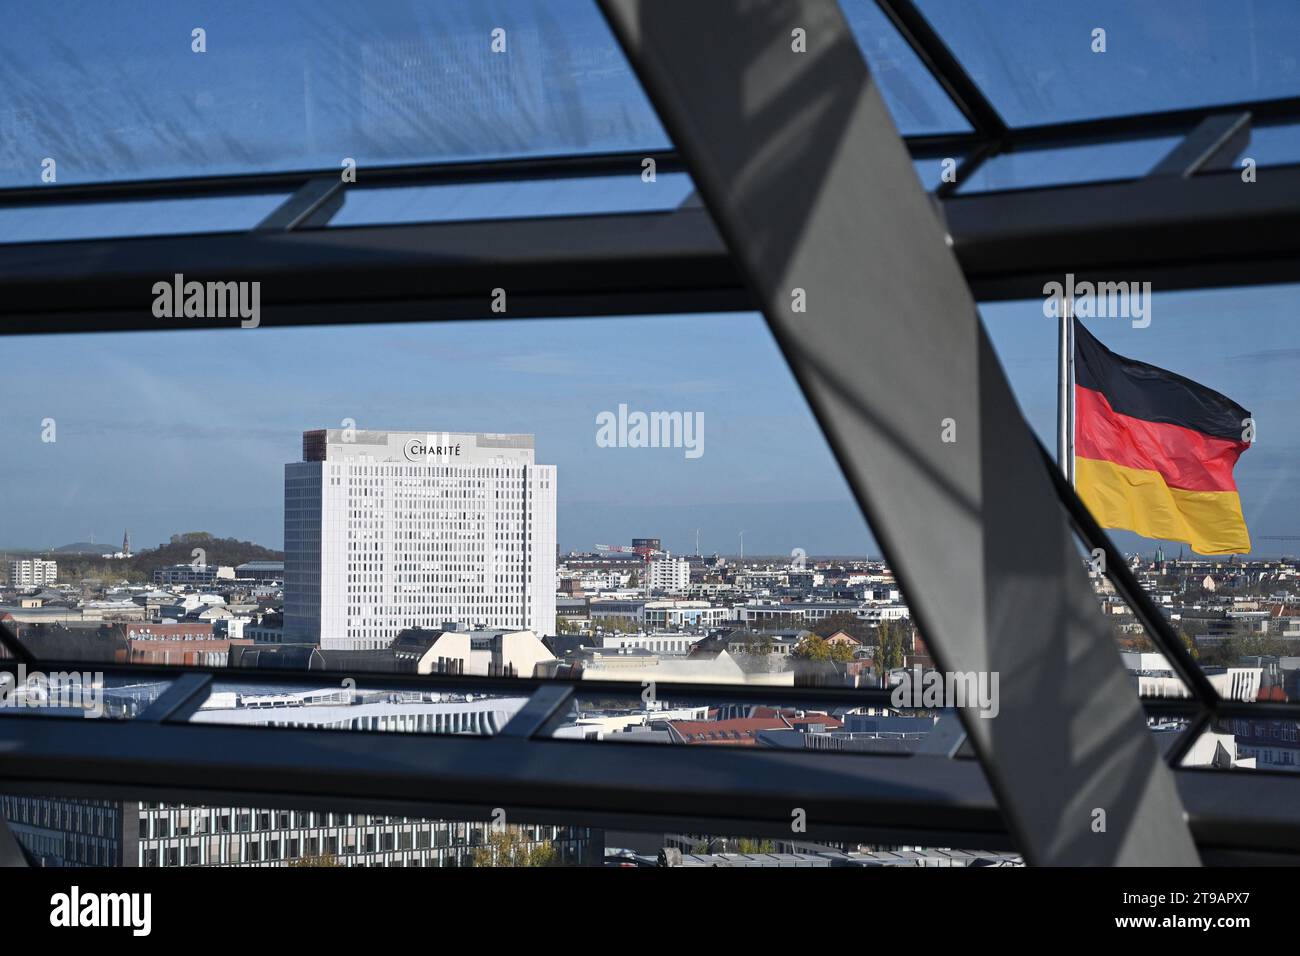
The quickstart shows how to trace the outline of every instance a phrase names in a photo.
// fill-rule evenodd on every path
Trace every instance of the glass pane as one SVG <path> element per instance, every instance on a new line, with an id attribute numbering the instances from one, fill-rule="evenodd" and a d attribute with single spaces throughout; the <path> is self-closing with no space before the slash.
<path id="1" fill-rule="evenodd" d="M 853 753 L 908 754 L 922 752 L 941 718 L 954 728 L 959 727 L 959 719 L 953 710 L 863 705 L 849 701 L 797 706 L 783 705 L 777 700 L 767 704 L 718 700 L 703 702 L 617 697 L 596 697 L 585 691 L 574 703 L 565 721 L 552 734 L 555 738 L 613 742 L 819 750 Z"/>
<path id="2" fill-rule="evenodd" d="M 841 0 L 841 8 L 870 68 L 899 131 L 905 136 L 968 131 L 970 126 L 933 77 L 882 13 L 874 0 Z"/>
<path id="3" fill-rule="evenodd" d="M 190 717 L 190 722 L 248 726 L 301 727 L 362 731 L 489 736 L 498 732 L 525 705 L 527 697 L 440 691 L 379 689 L 352 683 L 330 686 L 298 682 L 275 686 L 223 680 L 214 684 L 204 704 Z"/>
<path id="4" fill-rule="evenodd" d="M 815 421 L 761 317 L 743 314 L 252 329 L 9 337 L 0 437 L 12 450 L 17 480 L 5 483 L 0 536 L 13 562 L 0 613 L 23 641 L 38 623 L 50 626 L 77 651 L 134 663 L 497 676 L 680 680 L 879 689 L 902 667 L 930 665 L 907 602 L 875 544 Z M 196 388 L 180 356 L 199 354 L 224 372 L 222 389 Z M 798 483 L 770 453 L 774 446 L 800 463 Z M 107 390 L 96 384 L 108 369 L 118 386 Z M 50 420 L 55 432 L 25 427 Z"/>
<path id="5" fill-rule="evenodd" d="M 1146 294 L 1143 318 L 1117 316 L 1083 319 L 1083 323 L 1102 344 L 1116 354 L 1169 371 L 1229 397 L 1248 411 L 1259 432 L 1230 470 L 1253 549 L 1237 554 L 1199 554 L 1185 541 L 1148 538 L 1118 526 L 1108 532 L 1142 584 L 1223 696 L 1245 701 L 1290 699 L 1295 689 L 1286 680 L 1287 661 L 1295 661 L 1300 648 L 1300 567 L 1296 562 L 1300 492 L 1295 476 L 1300 469 L 1300 435 L 1293 412 L 1297 397 L 1295 370 L 1300 354 L 1294 325 L 1296 285 Z M 1057 321 L 1044 315 L 1044 299 L 981 305 L 981 313 L 1028 422 L 1046 447 L 1055 449 Z M 1156 659 L 1133 658 L 1129 669 L 1139 678 L 1160 678 L 1168 665 Z M 1154 455 L 1154 438 L 1133 441 L 1131 448 Z M 1144 681 L 1153 692 L 1161 681 Z M 1182 459 L 1189 469 L 1197 454 Z M 1137 654 L 1145 647 L 1124 648 Z"/>
<path id="6" fill-rule="evenodd" d="M 587 0 L 501 0 L 495 3 L 388 0 L 360 4 L 346 0 L 287 0 L 273 4 L 244 0 L 212 4 L 191 0 L 160 0 L 113 6 L 57 0 L 9 10 L 0 40 L 6 94 L 0 106 L 0 186 L 40 185 L 43 159 L 55 159 L 58 183 L 308 169 L 338 169 L 347 157 L 364 166 L 553 154 L 665 149 L 669 142 L 595 4 Z M 195 53 L 200 28 L 205 51 Z"/>
<path id="7" fill-rule="evenodd" d="M 87 669 L 82 670 L 61 666 L 19 666 L 0 668 L 0 717 L 30 715 L 46 717 L 129 719 L 136 717 L 170 686 L 170 680 L 137 680 Z M 49 649 L 48 644 L 37 635 L 27 643 L 35 649 Z"/>
<path id="8" fill-rule="evenodd" d="M 1250 143 L 1242 155 L 1254 159 L 1260 166 L 1285 165 L 1300 163 L 1300 124 L 1286 124 L 1288 125 L 1256 126 L 1252 128 Z"/>
<path id="9" fill-rule="evenodd" d="M 982 163 L 959 189 L 960 193 L 1021 189 L 1060 184 L 1138 178 L 1144 176 L 1181 141 L 1179 136 L 1090 145 L 1022 151 L 997 155 Z"/>
<path id="10" fill-rule="evenodd" d="M 1259 0 L 1246 4 L 1221 3 L 1216 0 L 1069 0 L 1047 4 L 1037 0 L 918 0 L 918 5 L 1004 119 L 1015 127 L 1300 95 L 1300 59 L 1295 56 L 1295 37 L 1300 34 L 1300 6 L 1289 0 Z M 1104 51 L 1094 34 L 1104 29 Z"/>
<path id="11" fill-rule="evenodd" d="M 1199 736 L 1182 761 L 1181 766 L 1209 770 L 1251 770 L 1293 773 L 1300 771 L 1300 721 L 1284 719 L 1262 719 L 1247 717 L 1228 717 L 1214 720 Z M 1289 675 L 1293 679 L 1299 672 L 1292 668 Z"/>
<path id="12" fill-rule="evenodd" d="M 624 176 L 583 177 L 579 178 L 363 189 L 346 191 L 344 205 L 330 222 L 331 227 L 380 223 L 421 222 L 588 215 L 607 213 L 659 211 L 677 208 L 693 191 L 692 179 L 685 173 L 670 173 L 657 176 L 655 182 L 643 182 L 639 170 Z"/>
<path id="13" fill-rule="evenodd" d="M 288 197 L 286 193 L 254 195 L 28 206 L 0 206 L 0 243 L 8 243 L 239 231 L 247 230 L 257 225 Z"/>

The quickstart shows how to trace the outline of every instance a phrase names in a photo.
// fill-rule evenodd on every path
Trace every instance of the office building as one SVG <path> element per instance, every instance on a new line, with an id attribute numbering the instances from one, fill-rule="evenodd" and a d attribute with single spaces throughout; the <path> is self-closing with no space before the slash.
<path id="1" fill-rule="evenodd" d="M 375 649 L 388 646 L 403 630 L 442 627 L 445 623 L 555 633 L 556 468 L 535 463 L 532 435 L 373 431 L 328 429 L 303 433 L 303 460 L 285 468 L 285 642 L 318 642 L 322 649 Z"/>
<path id="2" fill-rule="evenodd" d="M 14 588 L 25 589 L 33 589 L 54 583 L 57 579 L 57 562 L 36 558 L 10 561 L 8 571 L 9 585 Z"/>

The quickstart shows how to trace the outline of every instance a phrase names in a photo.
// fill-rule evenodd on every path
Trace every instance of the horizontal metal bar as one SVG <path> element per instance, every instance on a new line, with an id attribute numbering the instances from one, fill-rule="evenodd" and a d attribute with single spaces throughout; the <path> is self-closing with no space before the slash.
<path id="1" fill-rule="evenodd" d="M 355 188 L 406 185 L 461 183 L 634 174 L 640 176 L 644 158 L 655 159 L 657 173 L 681 172 L 684 167 L 674 151 L 653 150 L 577 155 L 527 157 L 515 159 L 358 167 Z M 0 189 L 0 207 L 11 206 L 155 199 L 293 192 L 312 179 L 325 178 L 340 179 L 343 167 L 331 169 L 312 169 L 244 174 L 25 186 Z"/>
<path id="2" fill-rule="evenodd" d="M 0 246 L 0 334 L 236 326 L 239 319 L 160 319 L 152 316 L 153 284 L 181 272 L 187 279 L 261 282 L 261 322 L 264 326 L 538 316 L 616 315 L 753 309 L 754 305 L 705 209 L 688 208 L 659 213 L 343 228 L 286 232 L 154 237 Z M 948 197 L 939 203 L 956 254 L 977 299 L 1041 298 L 1044 283 L 1072 271 L 1078 280 L 1146 280 L 1160 290 L 1300 281 L 1300 167 L 1260 169 L 1256 183 L 1244 183 L 1232 173 Z M 507 312 L 493 315 L 489 307 L 495 287 L 507 291 Z"/>
<path id="3" fill-rule="evenodd" d="M 158 319 L 152 313 L 154 283 L 182 274 L 186 280 L 259 281 L 262 326 L 368 321 L 391 321 L 688 311 L 697 306 L 746 309 L 750 301 L 704 209 L 686 209 L 660 213 L 410 225 L 85 241 L 0 247 L 0 330 L 7 332 L 76 331 L 239 326 L 240 318 Z M 493 289 L 506 290 L 506 312 L 492 313 Z"/>
<path id="4" fill-rule="evenodd" d="M 761 836 L 789 833 L 793 810 L 805 810 L 808 839 L 860 840 L 884 844 L 1013 849 L 980 767 L 975 760 L 730 748 L 418 735 L 262 727 L 161 724 L 37 716 L 0 720 L 0 793 L 364 812 L 447 819 L 487 819 L 500 807 L 511 821 L 649 831 L 678 831 Z M 1178 769 L 1174 775 L 1197 844 L 1208 851 L 1300 852 L 1299 775 Z"/>
<path id="5" fill-rule="evenodd" d="M 1154 291 L 1300 281 L 1300 165 L 1259 170 L 1255 182 L 1244 182 L 1235 171 L 1184 178 L 1155 178 L 1042 189 L 950 196 L 941 205 L 955 253 L 972 288 L 979 300 L 1042 299 L 1044 284 L 1073 273 L 1077 281 L 1150 281 Z"/>
<path id="6" fill-rule="evenodd" d="M 936 757 L 880 756 L 735 747 L 541 740 L 513 737 L 438 736 L 315 729 L 153 723 L 32 716 L 0 720 L 0 792 L 134 796 L 163 790 L 174 800 L 209 804 L 222 799 L 253 806 L 306 799 L 326 800 L 350 807 L 400 803 L 414 816 L 481 816 L 501 807 L 509 820 L 525 820 L 539 813 L 576 823 L 638 830 L 669 822 L 668 828 L 709 832 L 713 821 L 726 821 L 737 833 L 789 831 L 798 810 L 807 821 L 807 835 L 927 831 L 932 839 L 954 840 L 953 834 L 1005 844 L 1004 827 L 977 762 Z"/>
<path id="7" fill-rule="evenodd" d="M 1185 769 L 1174 772 L 1194 836 L 1199 844 L 1206 848 L 1284 852 L 1300 852 L 1300 816 L 1296 813 L 1300 800 L 1300 774 L 1278 774 L 1247 770 L 1222 770 Z"/>

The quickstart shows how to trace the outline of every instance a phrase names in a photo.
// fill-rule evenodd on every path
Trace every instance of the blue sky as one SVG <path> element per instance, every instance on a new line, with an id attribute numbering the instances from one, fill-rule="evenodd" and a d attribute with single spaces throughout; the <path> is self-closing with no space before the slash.
<path id="1" fill-rule="evenodd" d="M 46 547 L 76 540 L 118 541 L 127 527 L 138 546 L 152 545 L 174 533 L 199 529 L 281 546 L 283 465 L 300 457 L 302 430 L 338 426 L 347 417 L 363 428 L 528 432 L 537 435 L 538 460 L 559 466 L 559 542 L 564 549 L 626 542 L 634 536 L 660 536 L 675 551 L 694 551 L 697 527 L 702 551 L 736 553 L 744 529 L 746 553 L 863 553 L 874 547 L 819 429 L 760 317 L 751 314 L 604 319 L 532 320 L 331 328 L 199 330 L 7 339 L 0 442 L 8 449 L 0 546 Z M 595 416 L 622 403 L 631 409 L 703 412 L 704 456 L 687 460 L 683 449 L 599 448 Z M 40 442 L 40 421 L 48 416 L 57 420 L 57 443 Z"/>

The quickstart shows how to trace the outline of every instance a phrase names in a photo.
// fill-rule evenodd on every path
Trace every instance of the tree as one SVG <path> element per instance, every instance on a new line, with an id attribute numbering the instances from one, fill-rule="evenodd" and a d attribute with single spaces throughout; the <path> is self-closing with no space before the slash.
<path id="1" fill-rule="evenodd" d="M 522 832 L 516 827 L 508 826 L 490 831 L 487 844 L 475 848 L 472 853 L 472 865 L 478 867 L 538 867 L 557 865 L 557 854 L 552 843 L 529 843 L 524 840 Z"/>
<path id="2" fill-rule="evenodd" d="M 854 648 L 850 645 L 838 643 L 829 644 L 830 660 L 837 663 L 848 663 L 854 659 Z"/>
<path id="3" fill-rule="evenodd" d="M 904 649 L 902 636 L 897 627 L 891 622 L 882 620 L 877 628 L 875 659 L 876 668 L 881 677 L 883 687 L 887 674 L 891 670 L 904 665 Z"/>
<path id="4" fill-rule="evenodd" d="M 802 660 L 817 661 L 831 661 L 831 645 L 827 644 L 825 639 L 815 634 L 809 634 L 798 642 L 791 655 Z"/>
<path id="5" fill-rule="evenodd" d="M 740 838 L 736 842 L 738 852 L 746 854 L 775 853 L 775 844 L 773 840 L 769 839 L 758 840 L 760 839 Z"/>

